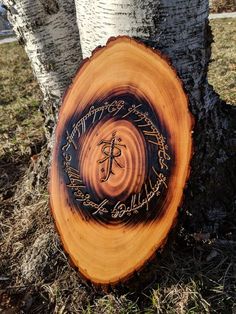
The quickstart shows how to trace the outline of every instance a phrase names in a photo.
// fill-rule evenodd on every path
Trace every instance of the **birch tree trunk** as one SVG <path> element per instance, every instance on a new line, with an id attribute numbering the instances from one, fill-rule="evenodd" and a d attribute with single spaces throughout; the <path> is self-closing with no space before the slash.
<path id="1" fill-rule="evenodd" d="M 80 63 L 82 57 L 81 53 L 79 33 L 76 23 L 74 0 L 61 1 L 63 0 L 37 0 L 33 1 L 27 0 L 20 0 L 16 1 L 10 0 L 4 0 L 3 3 L 7 8 L 9 13 L 9 17 L 19 41 L 24 47 L 32 65 L 33 70 L 44 96 L 44 101 L 43 110 L 45 118 L 45 125 L 47 129 L 51 133 L 55 125 L 58 108 L 61 98 L 69 85 Z"/>
<path id="2" fill-rule="evenodd" d="M 185 225 L 190 233 L 206 232 L 219 234 L 226 232 L 225 225 L 229 233 L 234 223 L 227 222 L 229 213 L 233 206 L 233 174 L 232 152 L 232 125 L 231 114 L 232 108 L 221 101 L 208 83 L 207 76 L 208 65 L 210 61 L 212 36 L 208 20 L 209 7 L 208 0 L 192 0 L 188 1 L 176 0 L 162 0 L 158 1 L 142 0 L 95 1 L 89 0 L 76 0 L 77 21 L 80 33 L 83 57 L 89 57 L 94 49 L 100 45 L 104 45 L 111 36 L 126 35 L 137 38 L 152 47 L 160 50 L 169 57 L 182 80 L 189 99 L 190 110 L 195 116 L 196 122 L 194 138 L 195 144 L 195 153 L 192 163 L 192 170 L 183 205 L 187 220 Z"/>

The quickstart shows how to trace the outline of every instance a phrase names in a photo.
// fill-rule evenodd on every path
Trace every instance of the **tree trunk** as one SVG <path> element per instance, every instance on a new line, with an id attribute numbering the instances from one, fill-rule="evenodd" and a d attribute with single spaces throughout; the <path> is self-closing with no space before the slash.
<path id="1" fill-rule="evenodd" d="M 8 9 L 10 22 L 13 24 L 13 28 L 18 38 L 19 43 L 23 45 L 30 59 L 34 73 L 38 81 L 44 96 L 44 103 L 42 107 L 45 119 L 45 125 L 48 132 L 49 130 L 48 140 L 53 130 L 55 124 L 60 101 L 66 89 L 69 85 L 82 59 L 81 53 L 79 33 L 76 24 L 76 20 L 75 9 L 73 0 L 64 1 L 58 0 L 51 0 L 47 1 L 41 0 L 32 1 L 28 0 L 21 0 L 17 1 L 7 0 L 2 1 Z"/>
<path id="2" fill-rule="evenodd" d="M 99 46 L 104 46 L 109 38 L 114 36 L 125 35 L 132 37 L 137 37 L 143 40 L 148 40 L 150 37 L 150 30 L 155 28 L 155 15 L 158 10 L 158 1 L 125 0 L 111 1 L 75 0 L 78 26 L 81 38 L 81 43 L 83 55 L 84 58 L 89 57 L 94 49 Z"/>
<path id="3" fill-rule="evenodd" d="M 233 228 L 233 223 L 227 222 L 228 214 L 233 207 L 234 186 L 233 182 L 232 155 L 232 116 L 233 108 L 222 102 L 209 84 L 207 78 L 208 65 L 210 61 L 212 36 L 208 20 L 209 7 L 208 0 L 175 1 L 163 0 L 157 1 L 121 0 L 107 4 L 103 1 L 86 1 L 76 0 L 77 21 L 81 36 L 81 44 L 83 57 L 89 56 L 95 47 L 105 44 L 111 36 L 128 35 L 139 39 L 149 46 L 160 50 L 168 56 L 183 82 L 189 98 L 190 111 L 195 115 L 196 123 L 194 137 L 194 149 L 195 153 L 192 162 L 191 176 L 185 194 L 185 199 L 182 207 L 186 214 L 187 222 L 185 226 L 189 233 L 208 232 L 212 234 L 228 232 Z M 87 16 L 92 16 L 92 23 L 88 25 Z M 225 231 L 226 225 L 231 227 Z"/>

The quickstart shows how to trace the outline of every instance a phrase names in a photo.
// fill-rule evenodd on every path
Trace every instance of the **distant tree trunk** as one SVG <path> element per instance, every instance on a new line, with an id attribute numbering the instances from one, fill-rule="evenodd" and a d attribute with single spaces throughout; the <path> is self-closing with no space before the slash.
<path id="1" fill-rule="evenodd" d="M 137 38 L 153 48 L 158 49 L 168 56 L 183 82 L 186 91 L 188 95 L 190 108 L 195 117 L 196 123 L 194 135 L 195 152 L 192 164 L 191 176 L 185 194 L 185 199 L 183 204 L 186 220 L 184 225 L 189 233 L 204 232 L 221 235 L 228 233 L 234 228 L 233 223 L 227 219 L 229 211 L 233 209 L 234 186 L 233 181 L 234 165 L 232 161 L 233 129 L 232 108 L 221 101 L 208 83 L 207 76 L 208 65 L 210 61 L 212 36 L 208 20 L 208 0 L 191 0 L 187 1 L 177 0 L 121 0 L 113 1 L 75 0 L 78 27 L 80 32 L 80 38 L 76 24 L 74 1 L 49 0 L 38 0 L 34 1 L 26 0 L 3 0 L 9 10 L 14 28 L 30 59 L 36 76 L 46 99 L 44 110 L 46 117 L 46 125 L 50 122 L 53 129 L 55 122 L 53 111 L 58 111 L 58 104 L 64 91 L 69 84 L 81 60 L 80 39 L 84 57 L 90 56 L 93 49 L 100 45 L 104 45 L 110 36 L 127 35 Z"/>
<path id="2" fill-rule="evenodd" d="M 210 61 L 212 36 L 208 20 L 209 7 L 208 0 L 193 0 L 187 1 L 177 0 L 173 1 L 167 0 L 154 1 L 146 0 L 129 0 L 107 1 L 75 0 L 77 12 L 77 21 L 80 32 L 83 57 L 88 57 L 97 46 L 104 45 L 111 36 L 126 35 L 137 38 L 152 47 L 160 50 L 168 56 L 183 81 L 185 89 L 188 95 L 191 112 L 195 115 L 196 122 L 194 138 L 195 144 L 195 152 L 192 164 L 192 170 L 183 205 L 184 210 L 187 215 L 187 228 L 190 233 L 206 232 L 211 234 L 229 232 L 234 223 L 227 221 L 227 213 L 233 209 L 233 174 L 232 152 L 232 122 L 230 113 L 234 109 L 222 102 L 209 84 L 207 78 L 208 65 Z"/>

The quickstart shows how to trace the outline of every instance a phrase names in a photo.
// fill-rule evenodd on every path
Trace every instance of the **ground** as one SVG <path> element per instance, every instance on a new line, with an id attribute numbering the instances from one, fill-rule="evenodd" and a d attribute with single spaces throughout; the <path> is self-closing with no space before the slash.
<path id="1" fill-rule="evenodd" d="M 211 9 L 211 12 L 214 13 L 228 12 L 232 12 L 236 11 L 236 4 L 235 0 L 209 0 L 210 5 Z"/>
<path id="2" fill-rule="evenodd" d="M 219 19 L 211 22 L 213 27 L 214 35 L 214 40 L 215 42 L 212 48 L 212 62 L 210 65 L 208 77 L 209 77 L 209 81 L 214 87 L 216 91 L 220 94 L 221 98 L 225 100 L 229 103 L 236 103 L 236 63 L 235 59 L 236 51 L 235 45 L 236 37 L 236 24 L 235 19 Z"/>
<path id="3" fill-rule="evenodd" d="M 38 166 L 37 161 L 45 150 L 44 143 L 43 121 L 39 109 L 43 98 L 33 77 L 28 60 L 22 47 L 15 43 L 0 45 L 0 137 L 1 141 L 0 152 L 0 258 L 0 312 L 7 313 L 109 313 L 144 313 L 148 314 L 155 313 L 236 313 L 236 229 L 230 231 L 226 238 L 211 238 L 209 234 L 196 234 L 186 238 L 182 225 L 177 228 L 177 234 L 171 236 L 167 249 L 144 271 L 142 289 L 135 289 L 138 276 L 130 282 L 130 290 L 124 286 L 107 294 L 80 280 L 76 271 L 72 269 L 60 245 L 48 207 L 48 199 L 45 187 L 47 182 L 30 175 L 36 167 L 43 167 L 43 161 Z M 212 20 L 215 41 L 209 73 L 209 80 L 223 99 L 230 103 L 236 103 L 236 48 L 234 44 L 236 31 L 236 19 Z"/>

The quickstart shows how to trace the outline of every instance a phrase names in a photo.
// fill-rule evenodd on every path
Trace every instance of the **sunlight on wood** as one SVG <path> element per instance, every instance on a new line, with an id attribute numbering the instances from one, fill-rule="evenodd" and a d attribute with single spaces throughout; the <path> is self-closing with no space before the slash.
<path id="1" fill-rule="evenodd" d="M 127 37 L 111 38 L 106 46 L 95 51 L 90 59 L 85 60 L 68 90 L 61 107 L 51 168 L 50 199 L 53 216 L 65 249 L 73 262 L 83 276 L 97 284 L 115 284 L 128 278 L 145 264 L 165 243 L 168 233 L 175 224 L 178 208 L 181 203 L 183 192 L 189 173 L 192 150 L 192 137 L 193 119 L 188 109 L 188 102 L 180 80 L 166 58 L 157 52 L 134 40 Z"/>

